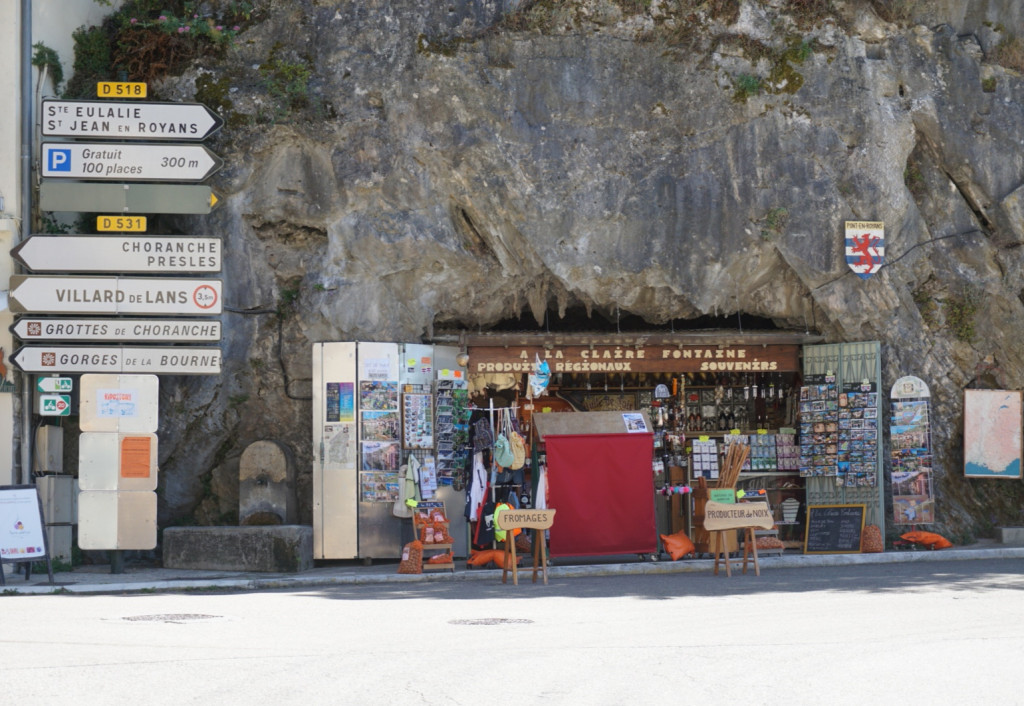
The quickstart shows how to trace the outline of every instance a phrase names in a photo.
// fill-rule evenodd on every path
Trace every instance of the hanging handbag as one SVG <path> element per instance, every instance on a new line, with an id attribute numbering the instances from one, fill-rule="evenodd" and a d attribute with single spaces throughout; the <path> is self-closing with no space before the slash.
<path id="1" fill-rule="evenodd" d="M 494 443 L 493 458 L 495 464 L 503 468 L 509 468 L 514 459 L 508 438 L 502 433 L 500 433 Z"/>
<path id="2" fill-rule="evenodd" d="M 521 434 L 513 428 L 510 422 L 508 435 L 510 447 L 513 455 L 513 461 L 509 467 L 513 470 L 518 470 L 524 467 L 526 456 L 526 445 L 525 440 Z"/>
<path id="3" fill-rule="evenodd" d="M 493 436 L 489 421 L 486 418 L 482 418 L 473 424 L 473 451 L 478 452 L 483 451 L 491 448 L 494 444 Z"/>
<path id="4" fill-rule="evenodd" d="M 494 461 L 497 465 L 507 469 L 512 467 L 515 459 L 511 444 L 511 436 L 512 430 L 509 418 L 509 413 L 506 409 L 499 412 L 499 426 L 501 431 L 495 441 L 494 450 Z"/>

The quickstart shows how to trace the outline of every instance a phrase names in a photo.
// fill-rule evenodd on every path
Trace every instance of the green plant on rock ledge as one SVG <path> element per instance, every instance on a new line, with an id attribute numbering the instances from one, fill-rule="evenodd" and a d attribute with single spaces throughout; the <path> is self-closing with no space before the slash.
<path id="1" fill-rule="evenodd" d="M 293 277 L 286 286 L 281 289 L 277 309 L 277 316 L 282 319 L 286 318 L 289 313 L 293 311 L 301 293 L 301 277 Z"/>
<path id="2" fill-rule="evenodd" d="M 938 312 L 938 305 L 936 301 L 927 290 L 923 287 L 913 292 L 913 299 L 926 326 L 933 328 L 939 323 Z"/>
<path id="3" fill-rule="evenodd" d="M 991 52 L 989 59 L 994 63 L 1020 73 L 1024 73 L 1024 40 L 1017 36 L 1011 34 L 1004 37 Z"/>
<path id="4" fill-rule="evenodd" d="M 971 287 L 965 286 L 959 295 L 952 294 L 942 301 L 943 313 L 946 324 L 956 339 L 966 343 L 973 343 L 976 337 L 975 318 L 981 298 L 980 293 Z"/>
<path id="5" fill-rule="evenodd" d="M 776 207 L 769 210 L 762 220 L 762 227 L 760 233 L 762 240 L 770 240 L 775 236 L 782 234 L 788 221 L 789 215 L 788 210 L 783 207 Z"/>
<path id="6" fill-rule="evenodd" d="M 309 82 L 313 75 L 311 61 L 304 57 L 287 58 L 282 56 L 282 45 L 276 44 L 272 49 L 267 59 L 260 67 L 259 71 L 264 80 L 267 91 L 285 111 L 292 110 L 299 110 L 310 107 Z"/>
<path id="7" fill-rule="evenodd" d="M 922 173 L 920 169 L 916 164 L 908 163 L 904 171 L 904 182 L 911 194 L 916 198 L 922 197 L 926 192 L 926 184 Z"/>
<path id="8" fill-rule="evenodd" d="M 179 71 L 194 58 L 205 56 L 220 56 L 224 50 L 233 45 L 236 35 L 254 20 L 254 4 L 248 0 L 216 3 L 200 2 L 193 0 L 127 0 L 98 26 L 78 28 L 72 35 L 75 43 L 74 73 L 66 88 L 65 97 L 95 97 L 95 82 L 107 80 L 150 82 Z M 112 6 L 105 0 L 96 0 L 101 4 Z"/>
<path id="9" fill-rule="evenodd" d="M 734 84 L 735 89 L 734 96 L 734 100 L 745 103 L 748 97 L 761 93 L 763 82 L 761 78 L 755 75 L 744 73 L 740 73 L 735 77 Z"/>

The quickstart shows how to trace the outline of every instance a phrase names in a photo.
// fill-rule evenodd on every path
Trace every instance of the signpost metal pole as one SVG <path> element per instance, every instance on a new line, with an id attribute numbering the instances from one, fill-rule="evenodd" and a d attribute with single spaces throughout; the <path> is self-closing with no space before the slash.
<path id="1" fill-rule="evenodd" d="M 30 226 L 33 212 L 32 195 L 33 174 L 32 169 L 34 126 L 33 108 L 35 100 L 33 93 L 32 66 L 33 43 L 32 32 L 32 0 L 21 0 L 20 20 L 21 28 L 20 46 L 21 64 L 20 96 L 21 120 L 21 189 L 22 203 L 20 215 L 22 224 L 15 239 L 19 242 L 23 234 L 31 231 Z M 32 425 L 32 393 L 29 384 L 22 384 L 22 404 L 21 427 L 15 436 L 20 446 L 21 467 L 17 473 L 17 482 L 27 482 L 32 465 L 32 446 L 29 436 Z"/>

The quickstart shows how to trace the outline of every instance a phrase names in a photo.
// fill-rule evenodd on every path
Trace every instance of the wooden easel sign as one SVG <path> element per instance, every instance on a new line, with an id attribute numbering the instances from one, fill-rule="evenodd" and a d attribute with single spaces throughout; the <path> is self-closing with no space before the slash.
<path id="1" fill-rule="evenodd" d="M 547 552 L 544 531 L 552 527 L 556 510 L 552 509 L 525 509 L 503 508 L 496 513 L 495 520 L 496 526 L 507 531 L 504 547 L 502 583 L 506 583 L 509 567 L 511 567 L 514 585 L 518 585 L 517 556 L 513 529 L 534 529 L 532 546 L 533 552 L 533 571 L 532 580 L 536 584 L 538 572 L 542 572 L 543 582 L 547 586 Z"/>
<path id="2" fill-rule="evenodd" d="M 36 561 L 46 560 L 50 584 L 54 584 L 52 569 L 44 527 L 41 501 L 35 485 L 0 486 L 0 585 L 6 585 L 1 565 L 28 563 L 25 568 L 26 580 L 31 577 L 31 564 Z"/>
<path id="3" fill-rule="evenodd" d="M 720 559 L 724 561 L 727 576 L 731 576 L 731 568 L 724 533 L 728 531 L 741 530 L 745 535 L 743 558 L 743 574 L 747 571 L 748 555 L 752 550 L 755 575 L 759 576 L 759 564 L 754 529 L 771 529 L 774 525 L 774 519 L 767 502 L 757 501 L 733 504 L 708 501 L 705 506 L 704 528 L 715 535 L 715 556 L 714 573 L 717 574 Z"/>

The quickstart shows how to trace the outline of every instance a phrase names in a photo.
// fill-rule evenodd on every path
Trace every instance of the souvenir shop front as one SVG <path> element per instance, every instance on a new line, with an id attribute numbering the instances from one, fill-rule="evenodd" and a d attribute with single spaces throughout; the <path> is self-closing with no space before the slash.
<path id="1" fill-rule="evenodd" d="M 877 343 L 813 345 L 820 338 L 802 333 L 713 331 L 668 334 L 463 334 L 448 345 L 380 343 L 327 343 L 314 346 L 314 555 L 316 559 L 398 558 L 412 526 L 400 507 L 409 493 L 444 505 L 455 557 L 466 557 L 480 542 L 486 501 L 556 509 L 559 513 L 549 535 L 552 556 L 658 555 L 658 535 L 680 531 L 700 535 L 691 490 L 717 485 L 729 446 L 746 443 L 750 450 L 734 487 L 767 498 L 786 548 L 800 548 L 807 505 L 864 504 L 866 522 L 884 528 L 879 429 L 879 347 Z M 525 458 L 514 470 L 495 463 L 494 440 L 514 436 L 525 440 Z"/>

